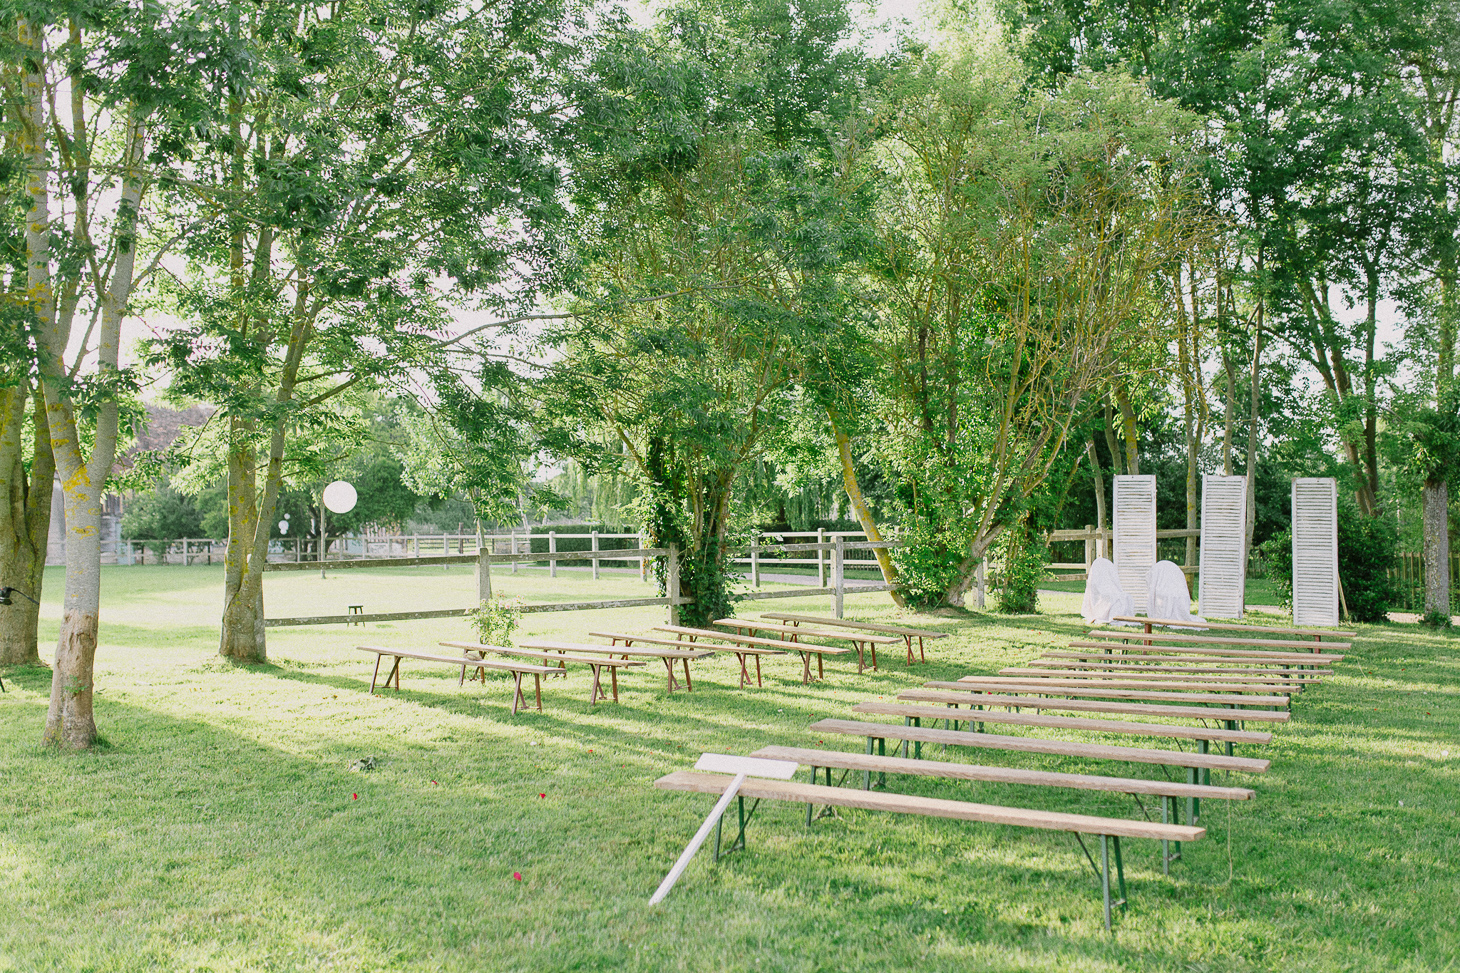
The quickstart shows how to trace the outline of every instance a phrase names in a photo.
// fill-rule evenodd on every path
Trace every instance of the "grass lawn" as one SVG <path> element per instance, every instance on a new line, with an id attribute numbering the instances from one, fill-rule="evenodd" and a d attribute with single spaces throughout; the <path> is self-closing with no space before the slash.
<path id="1" fill-rule="evenodd" d="M 1221 971 L 1446 970 L 1460 965 L 1460 758 L 1457 638 L 1408 627 L 1368 627 L 1332 680 L 1294 699 L 1294 719 L 1246 755 L 1271 758 L 1268 774 L 1212 779 L 1256 788 L 1255 802 L 1203 805 L 1208 833 L 1164 879 L 1154 842 L 1125 843 L 1131 906 L 1110 936 L 1103 930 L 1098 882 L 1071 835 L 847 810 L 806 828 L 802 806 L 764 804 L 751 824 L 748 849 L 714 865 L 706 847 L 661 907 L 646 901 L 713 802 L 708 797 L 655 791 L 650 782 L 710 751 L 745 753 L 767 744 L 818 745 L 804 727 L 863 699 L 1024 661 L 1077 635 L 1079 594 L 1049 594 L 1037 616 L 961 614 L 917 619 L 953 634 L 910 671 L 890 651 L 880 672 L 857 676 L 845 658 L 829 661 L 826 682 L 802 687 L 797 657 L 767 660 L 765 689 L 737 690 L 733 656 L 698 663 L 694 693 L 665 694 L 658 665 L 621 677 L 621 702 L 587 706 L 588 671 L 544 685 L 544 710 L 510 715 L 508 682 L 458 688 L 454 671 L 407 663 L 400 693 L 368 694 L 370 659 L 352 647 L 364 643 L 425 647 L 470 634 L 463 620 L 270 630 L 269 665 L 234 668 L 215 655 L 221 567 L 106 568 L 95 709 L 107 745 L 82 756 L 39 748 L 50 671 L 10 668 L 0 700 L 0 903 L 0 971 L 387 971 L 732 970 L 842 971 L 1121 970 Z M 353 602 L 377 612 L 469 604 L 475 585 L 468 569 L 453 567 L 272 575 L 266 595 L 271 615 L 337 613 Z M 904 792 L 1132 818 L 1141 813 L 1127 796 L 903 778 L 888 781 Z M 565 572 L 555 581 L 540 569 L 494 575 L 496 591 L 533 601 L 646 595 L 636 576 Z M 584 636 L 591 627 L 647 625 L 662 619 L 660 608 L 527 615 L 520 636 Z M 1159 775 L 1159 769 L 973 750 L 950 759 L 1121 775 Z M 43 638 L 54 641 L 60 612 L 60 571 L 47 574 Z M 885 594 L 849 597 L 851 617 L 893 618 Z M 826 613 L 828 598 L 743 605 Z M 861 739 L 825 739 L 826 747 L 860 751 Z M 353 774 L 351 762 L 374 755 L 378 769 Z"/>

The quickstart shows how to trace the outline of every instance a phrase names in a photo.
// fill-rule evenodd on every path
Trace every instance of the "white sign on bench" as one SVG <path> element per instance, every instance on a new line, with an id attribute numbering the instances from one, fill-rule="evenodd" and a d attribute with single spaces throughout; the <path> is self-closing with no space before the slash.
<path id="1" fill-rule="evenodd" d="M 735 775 L 733 779 L 671 870 L 650 899 L 649 905 L 655 905 L 668 894 L 712 829 L 722 816 L 748 776 L 790 781 L 800 766 L 796 762 L 721 754 L 704 753 L 694 766 L 697 770 Z"/>

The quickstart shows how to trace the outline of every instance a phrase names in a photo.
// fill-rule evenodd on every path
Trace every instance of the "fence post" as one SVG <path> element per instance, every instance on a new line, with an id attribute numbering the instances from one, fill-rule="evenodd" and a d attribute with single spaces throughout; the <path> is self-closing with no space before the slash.
<path id="1" fill-rule="evenodd" d="M 827 550 L 818 547 L 816 553 L 818 576 L 818 587 L 827 587 Z M 817 543 L 822 545 L 826 544 L 826 533 L 825 528 L 817 528 Z"/>
<path id="2" fill-rule="evenodd" d="M 492 595 L 490 567 L 490 547 L 483 545 L 478 549 L 477 578 L 477 592 L 479 604 L 490 602 Z"/>
<path id="3" fill-rule="evenodd" d="M 1096 544 L 1096 538 L 1093 525 L 1085 525 L 1086 536 L 1084 542 L 1084 563 L 1088 574 L 1088 570 L 1094 559 L 1093 554 Z"/>
<path id="4" fill-rule="evenodd" d="M 556 532 L 550 531 L 548 537 L 548 550 L 549 554 L 555 554 L 557 550 L 556 538 L 557 538 Z M 558 562 L 554 559 L 550 559 L 549 563 L 550 577 L 557 578 L 557 568 Z"/>
<path id="5" fill-rule="evenodd" d="M 509 532 L 509 553 L 513 555 L 514 559 L 511 563 L 511 569 L 513 574 L 518 573 L 518 563 L 515 559 L 517 553 L 517 547 L 516 540 L 517 534 L 515 529 Z"/>
<path id="6" fill-rule="evenodd" d="M 760 579 L 759 548 L 759 542 L 760 538 L 758 534 L 752 537 L 750 545 L 751 567 L 751 582 L 754 587 L 759 588 L 761 584 Z"/>
<path id="7" fill-rule="evenodd" d="M 834 598 L 834 609 L 835 617 L 839 619 L 844 618 L 844 575 L 845 537 L 839 534 L 834 537 L 833 559 L 832 566 L 833 584 L 835 589 Z"/>
<path id="8" fill-rule="evenodd" d="M 597 554 L 599 550 L 599 534 L 597 530 L 591 531 L 591 550 L 594 555 L 592 558 L 592 578 L 597 581 L 600 577 L 600 566 Z"/>
<path id="9" fill-rule="evenodd" d="M 667 562 L 666 595 L 669 599 L 668 612 L 668 625 L 679 625 L 679 591 L 680 587 L 679 574 L 678 554 L 677 547 L 672 543 L 667 546 Z"/>
<path id="10" fill-rule="evenodd" d="M 647 560 L 642 554 L 639 559 L 639 567 L 641 578 L 641 583 L 647 583 L 648 579 Z M 647 540 L 642 531 L 638 536 L 638 547 L 642 550 L 647 548 Z"/>

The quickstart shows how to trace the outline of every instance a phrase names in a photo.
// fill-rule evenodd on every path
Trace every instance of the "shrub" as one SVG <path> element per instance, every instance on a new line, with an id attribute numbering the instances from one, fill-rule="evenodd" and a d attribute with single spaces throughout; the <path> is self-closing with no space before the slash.
<path id="1" fill-rule="evenodd" d="M 1037 612 L 1038 585 L 1045 575 L 1046 545 L 1027 533 L 1010 531 L 1001 543 L 1002 559 L 999 611 L 1012 614 L 1027 614 Z"/>
<path id="2" fill-rule="evenodd" d="M 488 645 L 511 646 L 510 639 L 518 624 L 522 613 L 523 604 L 519 598 L 505 599 L 495 597 L 489 601 L 483 601 L 478 607 L 468 611 L 467 615 L 476 629 L 480 643 Z"/>
<path id="3" fill-rule="evenodd" d="M 1398 600 L 1397 588 L 1389 573 L 1395 563 L 1398 541 L 1397 531 L 1389 519 L 1364 517 L 1352 505 L 1340 503 L 1338 520 L 1338 550 L 1339 572 L 1349 619 L 1358 622 L 1385 622 L 1390 609 Z M 1282 606 L 1291 608 L 1292 578 L 1291 531 L 1285 531 L 1272 537 L 1257 548 Z"/>

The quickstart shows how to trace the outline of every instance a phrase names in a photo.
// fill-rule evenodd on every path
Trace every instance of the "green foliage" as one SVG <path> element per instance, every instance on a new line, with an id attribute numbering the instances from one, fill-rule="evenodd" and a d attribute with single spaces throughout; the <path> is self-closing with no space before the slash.
<path id="1" fill-rule="evenodd" d="M 1338 550 L 1339 572 L 1350 621 L 1380 623 L 1387 621 L 1387 613 L 1398 604 L 1399 592 L 1389 573 L 1396 563 L 1398 540 L 1397 529 L 1387 518 L 1371 518 L 1360 515 L 1351 500 L 1339 504 L 1338 529 Z M 1276 534 L 1259 546 L 1260 557 L 1266 566 L 1266 575 L 1279 599 L 1279 604 L 1290 609 L 1292 605 L 1292 536 L 1290 530 Z"/>
<path id="2" fill-rule="evenodd" d="M 470 610 L 466 613 L 477 633 L 480 644 L 510 647 L 513 643 L 509 640 L 519 624 L 523 609 L 523 602 L 517 598 L 494 597 L 489 601 L 484 601 L 477 607 Z"/>
<path id="3" fill-rule="evenodd" d="M 1449 629 L 1453 627 L 1453 620 L 1451 615 L 1447 612 L 1431 609 L 1420 618 L 1420 624 L 1432 629 Z"/>
<path id="4" fill-rule="evenodd" d="M 1000 593 L 998 607 L 1002 613 L 1027 614 L 1038 611 L 1038 587 L 1046 574 L 1047 545 L 1039 541 L 1038 536 L 1027 529 L 1007 531 L 1000 541 L 997 549 L 999 562 L 998 580 Z"/>
<path id="5" fill-rule="evenodd" d="M 950 533 L 937 525 L 918 519 L 903 528 L 898 536 L 905 546 L 893 550 L 892 555 L 900 581 L 904 584 L 903 594 L 909 606 L 922 609 L 930 609 L 942 605 L 947 591 L 961 578 L 964 550 L 950 544 Z"/>
<path id="6" fill-rule="evenodd" d="M 175 490 L 164 482 L 151 491 L 135 493 L 126 503 L 121 523 L 121 534 L 126 539 L 168 541 L 184 538 L 198 538 L 207 536 L 200 514 L 192 499 Z M 167 544 L 150 545 L 159 556 L 166 550 Z"/>

